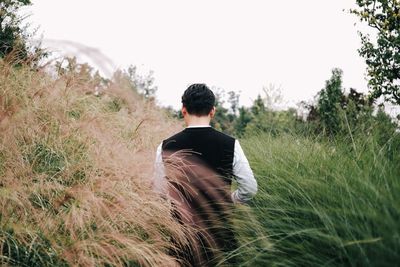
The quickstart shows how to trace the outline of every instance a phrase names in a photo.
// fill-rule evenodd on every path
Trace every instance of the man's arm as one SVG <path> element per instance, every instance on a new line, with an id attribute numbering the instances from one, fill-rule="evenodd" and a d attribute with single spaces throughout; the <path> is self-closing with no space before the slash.
<path id="1" fill-rule="evenodd" d="M 244 203 L 252 199 L 257 192 L 258 188 L 257 182 L 251 169 L 248 161 L 238 140 L 236 140 L 235 143 L 234 159 L 233 164 L 233 174 L 235 177 L 238 185 L 238 189 L 233 192 L 231 196 L 234 203 Z"/>
<path id="2" fill-rule="evenodd" d="M 162 158 L 162 142 L 158 147 L 157 149 L 155 162 L 154 169 L 154 178 L 152 186 L 154 191 L 158 193 L 163 196 L 167 196 L 167 182 L 165 178 L 165 170 Z"/>

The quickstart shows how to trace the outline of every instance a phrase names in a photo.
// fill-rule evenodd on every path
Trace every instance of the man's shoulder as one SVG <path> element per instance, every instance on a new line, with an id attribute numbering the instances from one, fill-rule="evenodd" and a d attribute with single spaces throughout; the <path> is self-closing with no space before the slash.
<path id="1" fill-rule="evenodd" d="M 162 141 L 162 145 L 164 146 L 165 144 L 175 140 L 182 136 L 184 132 L 184 130 L 183 130 L 179 132 L 174 134 L 167 138 Z"/>
<path id="2" fill-rule="evenodd" d="M 223 131 L 216 130 L 218 129 L 213 128 L 216 135 L 217 135 L 221 138 L 225 139 L 231 142 L 233 142 L 237 139 L 232 136 L 222 132 Z"/>
<path id="3" fill-rule="evenodd" d="M 184 130 L 181 131 L 176 133 L 165 139 L 164 140 L 164 141 L 167 140 L 173 139 L 177 137 L 178 137 L 183 134 Z"/>

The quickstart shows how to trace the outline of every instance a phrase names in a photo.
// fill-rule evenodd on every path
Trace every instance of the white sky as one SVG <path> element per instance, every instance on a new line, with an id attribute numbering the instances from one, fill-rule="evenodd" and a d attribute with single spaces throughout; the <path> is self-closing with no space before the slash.
<path id="1" fill-rule="evenodd" d="M 104 69 L 109 70 L 111 65 L 125 69 L 131 63 L 143 71 L 153 70 L 158 90 L 158 98 L 161 104 L 179 106 L 181 94 L 188 85 L 195 82 L 202 82 L 214 87 L 219 87 L 227 91 L 241 91 L 241 104 L 249 105 L 264 86 L 271 84 L 282 88 L 284 98 L 292 102 L 311 99 L 324 85 L 334 67 L 338 67 L 344 70 L 344 84 L 346 88 L 353 87 L 361 91 L 366 91 L 365 64 L 357 53 L 360 43 L 357 33 L 361 26 L 353 26 L 358 19 L 346 11 L 352 6 L 353 0 L 282 0 L 278 1 L 256 0 L 118 0 L 110 1 L 96 0 L 33 0 L 33 6 L 28 9 L 32 14 L 30 20 L 34 25 L 41 26 L 39 32 L 44 34 L 45 43 L 52 47 L 73 53 L 82 52 L 82 45 L 95 48 L 108 57 L 113 63 L 103 59 L 93 60 Z M 87 57 L 93 57 L 88 49 L 83 49 L 88 53 Z"/>

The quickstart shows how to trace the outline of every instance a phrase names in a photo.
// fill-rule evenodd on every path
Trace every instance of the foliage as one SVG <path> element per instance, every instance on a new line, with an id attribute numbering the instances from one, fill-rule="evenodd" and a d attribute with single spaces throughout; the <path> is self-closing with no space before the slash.
<path id="1" fill-rule="evenodd" d="M 294 109 L 287 109 L 289 110 L 276 111 L 272 110 L 268 110 L 264 112 L 260 113 L 256 116 L 253 117 L 252 121 L 248 123 L 246 128 L 247 136 L 255 133 L 264 132 L 269 133 L 273 135 L 277 135 L 290 132 L 296 131 L 296 125 L 299 121 L 297 117 L 296 110 Z"/>
<path id="2" fill-rule="evenodd" d="M 235 119 L 234 127 L 234 131 L 236 135 L 240 137 L 244 136 L 247 127 L 250 122 L 252 121 L 253 117 L 250 109 L 242 106 L 242 107 L 239 108 L 239 113 L 236 120 Z"/>
<path id="3" fill-rule="evenodd" d="M 129 66 L 126 72 L 132 84 L 133 88 L 147 99 L 154 99 L 156 93 L 158 88 L 154 84 L 154 79 L 153 74 L 154 74 L 151 70 L 148 74 L 144 75 L 139 75 L 137 72 L 137 67 L 133 65 Z"/>
<path id="4" fill-rule="evenodd" d="M 341 105 L 341 109 L 345 111 L 345 119 L 347 124 L 351 127 L 355 127 L 360 124 L 361 124 L 370 117 L 373 111 L 373 106 L 366 96 L 362 93 L 357 92 L 354 88 L 350 88 L 350 92 L 348 94 L 343 96 Z"/>
<path id="5" fill-rule="evenodd" d="M 217 129 L 227 133 L 233 134 L 234 130 L 234 120 L 237 118 L 235 113 L 237 108 L 239 104 L 239 96 L 234 92 L 228 92 L 229 97 L 228 101 L 231 106 L 228 108 L 225 107 L 225 101 L 226 95 L 224 90 L 218 89 L 214 89 L 215 96 L 216 98 L 216 102 L 215 106 L 217 111 L 215 116 L 211 123 L 211 125 Z"/>
<path id="6" fill-rule="evenodd" d="M 263 88 L 264 96 L 258 95 L 249 109 L 251 113 L 251 120 L 246 124 L 244 136 L 254 134 L 252 133 L 267 132 L 273 135 L 277 135 L 288 132 L 297 131 L 298 124 L 302 122 L 297 118 L 297 112 L 294 108 L 279 109 L 279 106 L 283 100 L 280 89 L 275 88 L 275 87 L 271 85 Z"/>
<path id="7" fill-rule="evenodd" d="M 29 63 L 33 67 L 37 67 L 39 61 L 49 54 L 41 48 L 40 45 L 33 46 L 29 45 L 29 40 L 35 33 L 29 33 L 27 29 L 28 26 L 23 24 L 24 17 L 21 17 L 18 13 L 22 7 L 32 4 L 30 0 L 4 0 L 0 2 L 0 58 L 5 58 L 17 65 L 21 64 L 21 62 Z"/>
<path id="8" fill-rule="evenodd" d="M 258 236 L 269 236 L 272 247 L 257 245 L 253 250 L 252 257 L 246 259 L 245 266 L 394 266 L 400 261 L 400 230 L 398 226 L 400 215 L 400 186 L 398 162 L 400 158 L 400 133 L 394 133 L 395 127 L 390 126 L 390 138 L 379 136 L 377 124 L 369 129 L 369 135 L 360 132 L 355 140 L 354 146 L 349 146 L 346 139 L 337 139 L 332 141 L 289 134 L 274 136 L 267 134 L 254 135 L 241 141 L 257 178 L 260 190 L 251 205 L 253 211 L 264 230 Z M 238 230 L 239 235 L 251 235 L 243 230 Z M 380 117 L 374 121 L 380 124 Z"/>
<path id="9" fill-rule="evenodd" d="M 317 136 L 334 138 L 352 135 L 361 130 L 367 132 L 369 128 L 374 122 L 376 118 L 373 114 L 376 108 L 371 100 L 367 96 L 350 87 L 347 94 L 342 81 L 343 73 L 341 69 L 336 68 L 332 70 L 332 76 L 326 81 L 325 86 L 315 97 L 315 103 L 309 104 L 302 102 L 299 108 L 282 108 L 283 99 L 279 89 L 271 85 L 263 88 L 264 95 L 258 95 L 250 107 L 239 106 L 240 95 L 234 92 L 228 92 L 228 95 L 222 89 L 214 89 L 216 97 L 216 106 L 217 112 L 215 117 L 211 123 L 213 127 L 226 133 L 240 138 L 252 135 L 256 133 L 268 133 L 275 136 L 286 133 L 298 134 L 304 136 Z M 182 118 L 180 112 L 169 108 L 166 110 L 175 118 Z M 306 116 L 300 116 L 301 112 L 301 107 L 305 110 Z M 390 117 L 386 115 L 389 121 L 391 121 Z M 379 114 L 385 114 L 382 110 Z M 348 140 L 349 144 L 354 141 Z"/>
<path id="10" fill-rule="evenodd" d="M 92 93 L 99 94 L 103 91 L 104 88 L 110 84 L 110 80 L 105 78 L 100 75 L 99 71 L 93 69 L 88 63 L 78 63 L 76 57 L 67 57 L 55 62 L 55 68 L 58 76 L 65 80 L 67 87 L 72 86 L 84 87 L 88 91 L 92 91 Z"/>
<path id="11" fill-rule="evenodd" d="M 266 107 L 264 101 L 264 99 L 260 96 L 262 95 L 258 95 L 256 99 L 254 100 L 253 104 L 250 109 L 251 109 L 251 112 L 256 116 L 265 112 L 266 111 Z"/>
<path id="12" fill-rule="evenodd" d="M 329 134 L 336 134 L 339 130 L 339 111 L 341 102 L 343 98 L 342 79 L 342 71 L 338 69 L 334 69 L 332 72 L 332 77 L 328 80 L 326 82 L 325 88 L 319 92 L 319 97 L 317 107 L 318 113 L 320 117 L 322 126 L 325 131 Z"/>
<path id="13" fill-rule="evenodd" d="M 0 57 L 2 58 L 7 55 L 12 51 L 16 49 L 20 50 L 21 56 L 23 58 L 27 57 L 27 50 L 25 37 L 24 32 L 20 25 L 22 19 L 17 15 L 17 11 L 22 7 L 30 4 L 30 0 L 6 0 L 0 2 Z"/>
<path id="14" fill-rule="evenodd" d="M 322 133 L 327 136 L 333 137 L 337 135 L 347 135 L 347 134 L 366 122 L 372 117 L 373 107 L 372 102 L 362 93 L 357 92 L 354 88 L 350 88 L 350 93 L 346 94 L 342 84 L 342 71 L 339 69 L 333 69 L 331 78 L 326 81 L 325 88 L 320 91 L 317 96 L 317 102 L 315 105 L 311 104 L 303 104 L 308 111 L 307 121 L 308 127 L 307 128 L 317 134 Z"/>
<path id="15" fill-rule="evenodd" d="M 233 115 L 237 115 L 237 114 L 239 107 L 240 94 L 235 92 L 236 91 L 229 91 L 228 93 L 229 99 L 228 97 L 228 102 L 230 105 L 230 113 Z"/>
<path id="16" fill-rule="evenodd" d="M 362 45 L 359 51 L 360 55 L 365 58 L 368 68 L 369 84 L 371 88 L 371 98 L 376 99 L 382 96 L 387 100 L 400 105 L 400 1 L 396 0 L 357 0 L 356 3 L 359 8 L 351 10 L 352 13 L 357 15 L 363 23 L 364 22 L 377 31 L 376 40 L 372 41 L 369 34 L 360 33 Z"/>
<path id="17" fill-rule="evenodd" d="M 296 113 L 296 110 L 292 109 L 279 111 L 274 109 L 275 103 L 281 99 L 281 95 L 275 90 L 270 91 L 269 89 L 264 88 L 265 97 L 258 95 L 251 107 L 239 106 L 240 95 L 232 91 L 228 92 L 228 97 L 223 90 L 215 90 L 216 100 L 217 98 L 216 104 L 217 114 L 212 122 L 212 126 L 227 133 L 238 137 L 242 137 L 246 135 L 246 132 L 252 133 L 253 131 L 270 132 L 276 134 L 287 131 L 291 131 L 292 126 L 299 123 Z M 229 105 L 227 109 L 225 106 L 225 100 Z"/>

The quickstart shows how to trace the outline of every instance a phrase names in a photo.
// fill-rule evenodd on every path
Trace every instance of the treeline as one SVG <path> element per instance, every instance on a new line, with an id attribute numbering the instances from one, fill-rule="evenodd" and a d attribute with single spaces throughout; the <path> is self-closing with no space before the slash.
<path id="1" fill-rule="evenodd" d="M 383 105 L 377 105 L 373 99 L 353 88 L 346 90 L 343 86 L 343 71 L 337 68 L 332 70 L 332 76 L 325 82 L 325 87 L 318 92 L 313 103 L 301 102 L 298 108 L 289 108 L 281 111 L 275 108 L 274 102 L 280 99 L 279 91 L 272 87 L 264 90 L 264 96 L 258 95 L 250 107 L 239 106 L 240 95 L 232 91 L 226 93 L 221 90 L 216 90 L 217 102 L 217 113 L 213 123 L 214 127 L 237 137 L 245 137 L 257 133 L 268 133 L 274 135 L 288 133 L 329 138 L 349 136 L 367 135 L 374 131 L 379 131 L 383 142 L 392 136 L 399 127 L 397 121 L 400 117 L 393 118 L 384 111 Z M 180 112 L 169 109 L 173 116 L 180 117 Z"/>
<path id="2" fill-rule="evenodd" d="M 394 118 L 385 112 L 383 105 L 377 105 L 375 100 L 353 88 L 347 90 L 343 85 L 343 72 L 337 68 L 332 70 L 331 76 L 325 83 L 324 88 L 320 90 L 314 98 L 314 103 L 301 102 L 297 108 L 277 109 L 275 104 L 283 99 L 279 91 L 272 86 L 264 89 L 264 95 L 258 95 L 249 108 L 240 104 L 240 94 L 232 91 L 226 92 L 220 89 L 215 89 L 217 111 L 216 116 L 212 122 L 212 126 L 226 133 L 242 138 L 261 133 L 266 133 L 276 136 L 284 133 L 330 139 L 345 138 L 350 142 L 354 139 L 373 134 L 379 135 L 380 143 L 383 144 L 393 137 L 399 128 L 398 121 L 400 117 Z M 138 74 L 136 67 L 131 66 L 127 69 L 115 72 L 111 79 L 106 79 L 86 63 L 80 64 L 73 57 L 56 63 L 56 73 L 65 77 L 72 77 L 71 82 L 91 85 L 86 93 L 93 93 L 97 95 L 103 94 L 105 89 L 112 83 L 124 84 L 138 96 L 150 102 L 155 101 L 157 91 L 152 74 L 142 75 Z M 170 107 L 165 109 L 172 117 L 181 118 L 181 112 Z M 117 109 L 122 103 L 114 103 Z M 80 77 L 77 81 L 76 77 Z"/>

